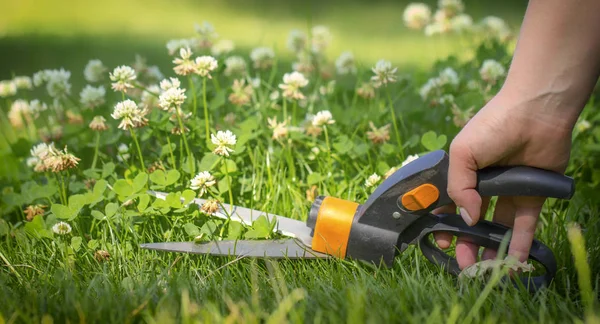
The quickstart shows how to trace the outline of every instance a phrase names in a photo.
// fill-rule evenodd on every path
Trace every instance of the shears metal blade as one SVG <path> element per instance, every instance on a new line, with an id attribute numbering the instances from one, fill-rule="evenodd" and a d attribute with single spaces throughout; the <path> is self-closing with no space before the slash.
<path id="1" fill-rule="evenodd" d="M 218 241 L 204 243 L 186 242 L 142 243 L 141 248 L 173 252 L 180 252 L 196 254 L 233 255 L 255 257 L 290 258 L 324 258 L 328 255 L 311 250 L 312 238 L 312 230 L 305 222 L 244 207 L 226 204 L 220 204 L 219 209 L 211 214 L 211 216 L 238 222 L 246 226 L 251 226 L 254 220 L 261 216 L 265 216 L 271 222 L 276 222 L 274 232 L 288 237 L 290 239 L 261 241 L 250 240 Z M 166 199 L 168 193 L 157 191 L 148 191 L 149 194 L 160 199 Z M 196 197 L 191 203 L 203 205 L 207 200 Z"/>
<path id="2" fill-rule="evenodd" d="M 258 240 L 236 240 L 214 241 L 205 243 L 185 242 L 176 242 L 154 243 L 142 244 L 141 247 L 152 250 L 158 250 L 168 252 L 175 252 L 195 254 L 207 254 L 223 256 L 229 256 L 252 257 L 301 259 L 318 258 L 325 258 L 330 257 L 326 254 L 320 253 L 312 250 L 296 239 L 290 237 L 289 239 L 260 241 Z"/>

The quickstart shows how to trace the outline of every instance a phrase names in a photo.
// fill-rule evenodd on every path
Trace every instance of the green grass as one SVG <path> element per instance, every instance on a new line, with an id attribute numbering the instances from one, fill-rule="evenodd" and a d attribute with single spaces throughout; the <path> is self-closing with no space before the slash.
<path id="1" fill-rule="evenodd" d="M 415 246 L 408 249 L 388 269 L 354 260 L 258 260 L 156 252 L 138 248 L 140 243 L 191 240 L 200 231 L 213 238 L 246 235 L 233 225 L 213 221 L 196 207 L 166 206 L 148 196 L 151 209 L 141 206 L 148 185 L 157 185 L 157 180 L 141 181 L 141 188 L 131 189 L 142 170 L 130 133 L 119 129 L 109 114 L 122 95 L 111 91 L 109 82 L 105 81 L 107 104 L 90 111 L 75 103 L 84 84 L 82 70 L 89 58 L 100 58 L 109 68 L 133 62 L 136 53 L 142 54 L 168 76 L 174 76 L 163 42 L 170 38 L 188 35 L 199 10 L 213 22 L 223 37 L 234 39 L 239 46 L 236 52 L 247 57 L 249 49 L 259 44 L 284 43 L 289 28 L 306 26 L 305 13 L 312 13 L 314 20 L 331 26 L 335 36 L 329 60 L 342 49 L 354 50 L 361 64 L 358 76 L 338 77 L 333 95 L 321 96 L 313 107 L 293 109 L 291 102 L 287 107 L 299 127 L 307 112 L 330 110 L 337 123 L 328 127 L 328 143 L 323 135 L 315 137 L 293 132 L 282 143 L 272 139 L 266 118 L 277 116 L 281 122 L 282 110 L 271 108 L 270 94 L 290 67 L 290 56 L 282 54 L 276 69 L 262 75 L 263 82 L 250 106 L 238 108 L 226 100 L 232 80 L 218 71 L 213 76 L 219 83 L 207 82 L 211 131 L 230 128 L 240 140 L 225 171 L 206 144 L 202 100 L 198 100 L 199 115 L 186 121 L 196 171 L 210 170 L 219 182 L 210 193 L 226 203 L 232 193 L 234 203 L 304 220 L 312 203 L 305 193 L 315 185 L 318 193 L 364 203 L 373 189 L 364 187 L 365 178 L 374 173 L 382 174 L 402 162 L 402 156 L 425 153 L 431 149 L 421 143 L 422 134 L 432 130 L 448 137 L 444 150 L 460 128 L 453 124 L 450 106 L 430 106 L 417 95 L 420 85 L 447 65 L 457 70 L 461 79 L 459 87 L 445 91 L 454 95 L 459 109 L 480 108 L 499 85 L 487 93 L 466 88 L 468 80 L 480 80 L 477 71 L 483 59 L 494 58 L 507 65 L 510 58 L 504 46 L 461 47 L 450 37 L 444 42 L 472 60 L 443 59 L 448 52 L 427 53 L 428 46 L 439 46 L 416 34 L 399 33 L 402 4 L 350 2 L 344 12 L 334 10 L 341 4 L 314 3 L 312 8 L 296 4 L 262 6 L 245 3 L 214 4 L 183 2 L 173 6 L 159 1 L 121 3 L 114 1 L 85 5 L 65 0 L 53 3 L 3 2 L 0 6 L 0 27 L 6 36 L 0 40 L 0 79 L 61 66 L 72 70 L 74 103 L 64 99 L 61 105 L 83 115 L 84 125 L 64 124 L 64 136 L 56 143 L 81 159 L 79 167 L 69 170 L 67 191 L 76 214 L 61 207 L 59 179 L 53 173 L 34 173 L 24 162 L 37 139 L 1 120 L 0 155 L 3 162 L 0 171 L 0 322 L 146 322 L 150 323 L 195 322 L 440 323 L 559 323 L 597 320 L 598 292 L 600 288 L 600 205 L 597 198 L 600 175 L 600 130 L 596 127 L 576 134 L 568 174 L 576 180 L 577 192 L 570 202 L 551 200 L 544 207 L 536 237 L 554 250 L 559 270 L 551 286 L 532 295 L 523 289 L 461 281 L 429 263 Z M 170 134 L 172 124 L 163 110 L 153 109 L 148 127 L 136 129 L 146 166 L 160 160 L 168 171 L 176 170 L 181 175 L 163 191 L 184 192 L 191 176 L 180 136 Z M 378 58 L 390 58 L 408 78 L 392 85 L 390 91 L 404 146 L 397 142 L 392 128 L 388 143 L 376 146 L 366 138 L 370 120 L 380 127 L 390 122 L 390 102 L 380 89 L 372 101 L 356 97 L 355 84 L 370 79 L 369 65 Z M 91 169 L 96 137 L 86 126 L 95 114 L 104 116 L 112 128 L 100 137 L 98 169 Z M 50 101 L 43 88 L 0 101 L 0 112 L 4 118 L 13 100 L 20 97 Z M 31 203 L 48 205 L 45 214 L 28 223 L 21 210 Z M 592 98 L 581 116 L 593 124 L 600 122 L 597 102 Z M 62 217 L 74 227 L 67 236 L 53 234 L 50 227 Z M 305 95 L 317 94 L 326 81 L 312 74 Z M 475 14 L 504 13 L 497 7 L 488 7 L 469 2 Z M 118 144 L 128 144 L 130 159 L 117 160 Z M 36 127 L 43 127 L 49 116 L 62 113 L 50 110 L 35 120 Z M 98 261 L 94 255 L 99 249 L 110 252 L 110 261 Z M 570 223 L 578 223 L 583 229 L 581 238 L 571 230 Z M 184 111 L 191 111 L 192 93 L 188 90 Z M 520 4 L 514 4 L 512 21 L 518 20 Z M 91 178 L 99 185 L 97 191 L 85 186 Z M 237 118 L 233 125 L 223 119 L 232 112 Z M 197 96 L 201 98 L 201 79 L 195 78 Z M 174 144 L 173 159 L 166 147 L 169 140 Z M 227 185 L 226 173 L 231 174 L 231 192 Z M 366 22 L 353 26 L 358 17 Z M 127 198 L 126 190 L 138 191 Z M 112 187 L 101 187 L 102 179 Z M 189 88 L 182 77 L 182 87 Z"/>

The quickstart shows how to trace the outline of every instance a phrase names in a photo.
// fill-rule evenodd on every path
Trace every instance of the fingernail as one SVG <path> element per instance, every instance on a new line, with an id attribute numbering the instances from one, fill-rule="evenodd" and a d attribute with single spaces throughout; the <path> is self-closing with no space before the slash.
<path id="1" fill-rule="evenodd" d="M 469 214 L 465 208 L 461 207 L 458 209 L 460 210 L 460 214 L 465 222 L 470 226 L 472 224 L 472 220 Z"/>

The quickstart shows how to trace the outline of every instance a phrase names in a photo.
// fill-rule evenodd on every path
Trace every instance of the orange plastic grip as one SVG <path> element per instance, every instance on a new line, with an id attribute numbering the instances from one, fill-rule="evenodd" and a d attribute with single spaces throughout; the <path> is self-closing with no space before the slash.
<path id="1" fill-rule="evenodd" d="M 355 212 L 360 204 L 353 202 L 332 197 L 325 197 L 321 204 L 315 226 L 314 231 L 312 245 L 313 250 L 335 256 L 341 258 L 345 257 L 350 232 Z"/>

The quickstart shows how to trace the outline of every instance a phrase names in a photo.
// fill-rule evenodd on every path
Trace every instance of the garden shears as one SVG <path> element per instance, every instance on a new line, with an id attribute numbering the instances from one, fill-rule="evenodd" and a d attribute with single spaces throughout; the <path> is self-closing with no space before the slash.
<path id="1" fill-rule="evenodd" d="M 505 238 L 510 236 L 510 228 L 483 219 L 473 226 L 468 226 L 458 214 L 432 214 L 433 209 L 453 203 L 447 193 L 447 185 L 449 158 L 445 151 L 440 150 L 428 153 L 400 168 L 379 185 L 363 204 L 328 196 L 318 196 L 311 206 L 306 222 L 242 207 L 223 204 L 212 216 L 239 222 L 250 227 L 254 220 L 263 215 L 276 224 L 274 231 L 289 238 L 277 240 L 228 240 L 203 243 L 188 242 L 142 243 L 141 248 L 164 251 L 214 255 L 296 259 L 333 257 L 355 259 L 392 266 L 395 256 L 405 251 L 410 244 L 416 244 L 429 261 L 444 268 L 447 272 L 457 275 L 461 272 L 456 259 L 438 248 L 429 236 L 436 232 L 445 232 L 465 239 L 477 245 L 498 250 Z M 534 196 L 570 199 L 575 191 L 573 178 L 546 170 L 523 166 L 491 167 L 479 170 L 476 189 L 481 196 Z M 536 277 L 520 279 L 532 290 L 549 284 L 556 272 L 556 262 L 552 251 L 538 240 L 534 240 L 528 258 L 543 265 L 546 273 Z M 164 199 L 167 194 L 151 190 L 152 195 Z M 201 205 L 206 201 L 198 198 L 191 202 Z"/>

